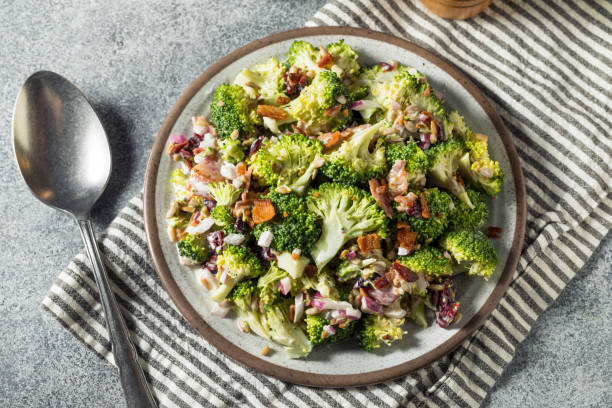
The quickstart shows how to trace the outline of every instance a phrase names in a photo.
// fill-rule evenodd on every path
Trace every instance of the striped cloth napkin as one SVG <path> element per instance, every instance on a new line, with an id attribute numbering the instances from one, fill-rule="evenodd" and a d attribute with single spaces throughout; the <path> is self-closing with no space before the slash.
<path id="1" fill-rule="evenodd" d="M 612 201 L 609 188 L 611 153 L 610 85 L 612 81 L 610 31 L 612 5 L 604 1 L 576 2 L 561 0 L 553 2 L 496 1 L 483 13 L 468 21 L 449 21 L 433 16 L 417 1 L 385 0 L 331 0 L 306 25 L 353 25 L 388 32 L 414 42 L 446 58 L 466 73 L 492 101 L 514 138 L 526 177 L 528 212 L 526 239 L 519 264 L 509 289 L 486 323 L 457 349 L 440 360 L 405 377 L 379 385 L 342 390 L 317 389 L 289 384 L 260 374 L 229 359 L 200 337 L 177 311 L 160 284 L 147 253 L 140 197 L 132 200 L 102 236 L 100 244 L 112 282 L 146 372 L 161 406 L 172 407 L 235 406 L 359 406 L 393 407 L 406 406 L 479 406 L 536 320 L 584 264 L 612 226 Z M 100 357 L 114 364 L 87 256 L 79 253 L 57 279 L 42 306 Z"/>

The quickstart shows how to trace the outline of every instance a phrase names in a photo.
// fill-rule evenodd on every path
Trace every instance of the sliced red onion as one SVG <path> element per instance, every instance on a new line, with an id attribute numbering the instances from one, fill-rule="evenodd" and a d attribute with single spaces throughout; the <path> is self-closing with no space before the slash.
<path id="1" fill-rule="evenodd" d="M 390 285 L 382 289 L 372 288 L 368 290 L 368 295 L 377 302 L 382 305 L 386 306 L 391 304 L 395 302 L 399 298 L 399 294 L 395 293 L 393 290 L 393 286 Z"/>
<path id="2" fill-rule="evenodd" d="M 227 306 L 225 307 L 220 304 L 216 303 L 214 303 L 212 308 L 211 309 L 211 314 L 221 317 L 226 317 L 230 310 L 231 310 L 231 306 Z"/>
<path id="3" fill-rule="evenodd" d="M 353 308 L 351 304 L 345 301 L 338 301 L 332 300 L 328 298 L 318 297 L 315 295 L 311 302 L 311 306 L 312 306 L 320 310 L 331 310 L 346 309 Z"/>
<path id="4" fill-rule="evenodd" d="M 423 150 L 424 150 L 428 149 L 431 145 L 430 138 L 430 134 L 428 133 L 421 135 L 421 142 L 419 143 L 419 147 Z"/>
<path id="5" fill-rule="evenodd" d="M 258 246 L 266 248 L 270 246 L 273 239 L 273 233 L 269 230 L 267 230 L 261 233 L 257 243 L 259 245 Z"/>
<path id="6" fill-rule="evenodd" d="M 335 335 L 336 333 L 336 332 L 335 328 L 331 325 L 327 325 L 323 327 L 324 328 L 322 329 L 330 335 Z"/>
<path id="7" fill-rule="evenodd" d="M 285 295 L 290 292 L 291 288 L 291 281 L 289 277 L 284 277 L 279 281 L 281 293 L 284 295 Z"/>
<path id="8" fill-rule="evenodd" d="M 331 313 L 331 317 L 334 318 L 338 317 L 342 315 L 346 315 L 346 310 L 333 310 Z"/>
<path id="9" fill-rule="evenodd" d="M 353 308 L 351 308 L 346 310 L 346 314 L 347 318 L 352 320 L 356 320 L 360 319 L 362 314 L 360 310 Z"/>
<path id="10" fill-rule="evenodd" d="M 377 108 L 379 106 L 376 102 L 368 100 L 360 100 L 353 102 L 351 105 L 351 109 L 357 111 L 359 111 L 367 109 Z"/>
<path id="11" fill-rule="evenodd" d="M 195 226 L 190 224 L 186 229 L 186 232 L 192 234 L 202 234 L 209 230 L 214 224 L 214 220 L 211 218 L 206 218 L 204 219 L 199 221 L 199 223 Z"/>
<path id="12" fill-rule="evenodd" d="M 370 314 L 375 314 L 382 315 L 383 313 L 383 306 L 378 303 L 370 298 L 366 296 L 363 296 L 361 302 L 361 308 L 362 312 Z"/>
<path id="13" fill-rule="evenodd" d="M 355 259 L 357 255 L 356 251 L 350 251 L 346 253 L 345 258 L 345 259 L 350 260 Z"/>
<path id="14" fill-rule="evenodd" d="M 230 245 L 238 245 L 242 244 L 245 240 L 245 235 L 241 234 L 231 233 L 224 237 L 224 242 Z"/>
<path id="15" fill-rule="evenodd" d="M 343 95 L 339 95 L 336 97 L 336 101 L 340 104 L 345 104 L 347 100 L 345 96 Z"/>
<path id="16" fill-rule="evenodd" d="M 172 143 L 176 143 L 178 144 L 186 141 L 186 136 L 185 138 L 184 134 L 173 134 L 170 136 L 170 140 Z"/>
<path id="17" fill-rule="evenodd" d="M 293 323 L 297 323 L 301 318 L 303 316 L 304 310 L 304 299 L 303 292 L 300 292 L 295 298 L 295 306 Z"/>

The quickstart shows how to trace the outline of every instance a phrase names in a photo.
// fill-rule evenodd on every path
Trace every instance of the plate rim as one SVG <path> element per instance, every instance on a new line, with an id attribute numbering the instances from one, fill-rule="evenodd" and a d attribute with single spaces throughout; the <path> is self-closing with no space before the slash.
<path id="1" fill-rule="evenodd" d="M 145 233 L 149 252 L 162 285 L 182 315 L 198 333 L 227 356 L 261 373 L 295 384 L 329 388 L 349 387 L 371 385 L 400 377 L 441 358 L 457 347 L 480 327 L 501 300 L 510 283 L 522 249 L 526 224 L 526 193 L 524 179 L 518 155 L 512 139 L 501 118 L 481 91 L 458 68 L 435 54 L 407 40 L 381 32 L 360 28 L 323 26 L 299 28 L 270 35 L 244 45 L 222 58 L 203 72 L 181 95 L 164 120 L 154 142 L 148 161 L 145 175 L 143 199 Z M 493 124 L 501 139 L 509 160 L 516 190 L 516 227 L 507 261 L 496 285 L 484 304 L 469 321 L 450 338 L 432 350 L 413 359 L 391 367 L 362 374 L 315 374 L 281 366 L 249 353 L 235 345 L 207 324 L 182 293 L 171 273 L 162 251 L 155 215 L 155 197 L 158 168 L 168 136 L 183 110 L 199 90 L 215 75 L 232 62 L 261 48 L 275 43 L 297 38 L 317 35 L 340 35 L 362 37 L 389 43 L 416 54 L 442 69 L 460 83 L 481 106 Z"/>

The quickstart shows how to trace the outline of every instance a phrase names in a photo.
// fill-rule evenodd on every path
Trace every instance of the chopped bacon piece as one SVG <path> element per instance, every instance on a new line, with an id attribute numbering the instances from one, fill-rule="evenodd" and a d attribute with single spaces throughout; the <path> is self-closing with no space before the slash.
<path id="1" fill-rule="evenodd" d="M 387 180 L 389 188 L 389 193 L 393 196 L 402 195 L 407 192 L 408 188 L 408 175 L 405 169 L 405 160 L 396 160 L 394 164 L 389 172 L 387 176 Z"/>
<path id="2" fill-rule="evenodd" d="M 427 204 L 426 198 L 423 192 L 419 195 L 421 207 L 421 214 L 423 218 L 428 219 L 431 217 L 431 213 L 429 211 Z"/>
<path id="3" fill-rule="evenodd" d="M 339 114 L 341 109 L 342 109 L 342 105 L 339 104 L 335 106 L 327 109 L 323 112 L 323 114 L 325 117 L 334 118 Z"/>
<path id="4" fill-rule="evenodd" d="M 378 204 L 388 217 L 391 218 L 393 217 L 393 209 L 390 202 L 389 197 L 385 194 L 386 190 L 386 185 L 382 184 L 376 179 L 370 179 L 369 184 L 370 190 L 372 195 Z"/>
<path id="5" fill-rule="evenodd" d="M 418 275 L 407 267 L 402 264 L 401 263 L 397 261 L 393 263 L 392 267 L 402 278 L 408 282 L 414 282 L 418 279 Z"/>
<path id="6" fill-rule="evenodd" d="M 398 205 L 397 210 L 401 212 L 405 212 L 411 209 L 412 209 L 415 204 L 415 201 L 411 195 L 410 194 L 406 196 L 398 196 L 394 197 L 394 201 L 398 203 Z"/>
<path id="7" fill-rule="evenodd" d="M 487 233 L 488 237 L 495 239 L 500 238 L 502 233 L 502 228 L 498 227 L 490 226 L 489 228 L 488 226 Z"/>
<path id="8" fill-rule="evenodd" d="M 287 113 L 283 109 L 270 105 L 257 105 L 257 115 L 268 117 L 277 120 L 283 120 L 287 118 Z"/>
<path id="9" fill-rule="evenodd" d="M 389 280 L 385 277 L 381 276 L 373 281 L 373 285 L 378 289 L 381 289 L 389 285 L 390 284 Z"/>
<path id="10" fill-rule="evenodd" d="M 317 139 L 324 143 L 326 149 L 329 149 L 335 147 L 341 140 L 340 136 L 341 136 L 340 132 L 336 131 L 337 132 L 333 132 L 323 133 L 318 136 Z"/>
<path id="11" fill-rule="evenodd" d="M 313 277 L 317 275 L 318 271 L 317 267 L 314 265 L 311 264 L 306 266 L 304 272 L 305 270 L 306 275 L 310 277 Z"/>
<path id="12" fill-rule="evenodd" d="M 220 172 L 220 164 L 216 156 L 205 156 L 203 160 L 195 166 L 193 168 L 193 176 L 200 181 L 204 182 L 219 181 L 225 180 L 224 179 Z"/>
<path id="13" fill-rule="evenodd" d="M 318 67 L 323 68 L 325 68 L 329 66 L 333 61 L 332 57 L 326 49 L 322 46 L 320 46 L 319 60 L 317 62 Z"/>
<path id="14" fill-rule="evenodd" d="M 270 220 L 275 217 L 275 212 L 274 207 L 270 199 L 254 199 L 254 206 L 252 212 L 253 221 L 256 225 Z"/>
<path id="15" fill-rule="evenodd" d="M 407 222 L 403 221 L 399 221 L 397 224 L 397 229 L 406 229 L 411 230 L 411 228 L 409 224 Z"/>
<path id="16" fill-rule="evenodd" d="M 178 152 L 188 145 L 189 142 L 188 141 L 184 141 L 184 142 L 176 144 L 171 144 L 169 147 L 169 151 L 167 152 L 171 155 L 174 154 Z"/>
<path id="17" fill-rule="evenodd" d="M 236 168 L 237 174 L 238 176 L 245 175 L 246 173 L 247 168 L 245 163 L 243 162 L 241 162 L 237 164 Z"/>
<path id="18" fill-rule="evenodd" d="M 282 96 L 278 96 L 276 101 L 277 105 L 284 105 L 290 102 L 291 100 L 290 98 Z"/>
<path id="19" fill-rule="evenodd" d="M 418 233 L 415 231 L 411 231 L 406 228 L 401 228 L 403 229 L 398 229 L 397 234 L 397 239 L 400 245 L 408 251 L 412 251 L 414 248 Z"/>
<path id="20" fill-rule="evenodd" d="M 357 241 L 360 251 L 367 252 L 371 250 L 378 249 L 381 247 L 380 238 L 377 234 L 373 233 L 374 234 L 369 234 L 358 238 Z"/>

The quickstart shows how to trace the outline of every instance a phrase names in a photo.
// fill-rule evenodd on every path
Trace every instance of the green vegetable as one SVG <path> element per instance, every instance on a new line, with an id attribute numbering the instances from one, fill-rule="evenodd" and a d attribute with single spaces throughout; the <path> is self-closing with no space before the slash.
<path id="1" fill-rule="evenodd" d="M 405 160 L 405 169 L 408 175 L 408 184 L 410 189 L 420 189 L 425 186 L 426 178 L 426 172 L 428 167 L 427 158 L 424 152 L 418 146 L 416 142 L 409 141 L 404 143 L 389 143 L 386 145 L 385 154 L 388 166 L 392 167 L 397 160 Z"/>
<path id="2" fill-rule="evenodd" d="M 226 268 L 229 278 L 225 284 L 221 284 L 218 288 L 211 290 L 211 299 L 216 302 L 221 302 L 231 291 L 238 283 L 245 279 L 253 278 L 257 277 L 263 273 L 263 268 L 259 259 L 249 248 L 242 246 L 238 246 L 228 245 L 218 257 L 217 264 L 220 272 Z"/>
<path id="3" fill-rule="evenodd" d="M 344 141 L 339 148 L 326 157 L 326 161 L 322 168 L 323 174 L 333 181 L 347 184 L 366 183 L 371 179 L 383 177 L 387 169 L 387 163 L 385 157 L 385 147 L 382 139 L 379 139 L 371 153 L 369 148 L 373 140 L 377 138 L 383 128 L 387 127 L 389 124 L 383 121 L 372 126 L 356 131 L 349 140 Z"/>
<path id="4" fill-rule="evenodd" d="M 180 256 L 187 258 L 195 262 L 200 263 L 204 262 L 208 259 L 209 253 L 208 247 L 205 236 L 191 234 L 187 234 L 187 236 L 178 242 L 177 245 Z"/>
<path id="5" fill-rule="evenodd" d="M 411 217 L 403 212 L 398 214 L 398 219 L 407 221 L 414 231 L 418 233 L 417 238 L 419 242 L 430 241 L 442 235 L 449 223 L 449 215 L 453 206 L 453 202 L 451 196 L 445 192 L 435 188 L 431 188 L 423 191 L 427 205 L 430 214 L 430 218 L 421 218 Z"/>
<path id="6" fill-rule="evenodd" d="M 449 191 L 471 208 L 473 207 L 464 187 L 457 180 L 457 173 L 459 165 L 459 160 L 464 153 L 461 142 L 454 140 L 449 140 L 441 143 L 435 144 L 426 151 L 427 158 L 430 166 L 427 175 L 428 179 L 436 185 Z"/>
<path id="7" fill-rule="evenodd" d="M 441 247 L 447 250 L 459 264 L 459 266 L 467 269 L 469 275 L 478 275 L 488 279 L 496 268 L 498 261 L 497 255 L 493 246 L 487 237 L 480 231 L 467 228 L 460 228 L 449 231 L 445 234 L 440 241 Z"/>
<path id="8" fill-rule="evenodd" d="M 287 109 L 290 116 L 296 120 L 300 120 L 303 125 L 302 129 L 309 135 L 316 135 L 323 132 L 331 132 L 344 129 L 350 123 L 352 114 L 350 108 L 351 101 L 346 87 L 334 72 L 330 71 L 321 71 L 316 75 L 311 84 L 304 88 L 298 97 L 289 103 Z M 327 110 L 337 107 L 337 111 L 331 112 Z"/>
<path id="9" fill-rule="evenodd" d="M 404 319 L 397 319 L 387 318 L 383 316 L 369 314 L 361 319 L 361 323 L 358 334 L 360 346 L 366 351 L 370 352 L 381 346 L 381 342 L 390 346 L 393 341 L 401 340 L 403 336 L 402 326 L 404 323 Z"/>
<path id="10" fill-rule="evenodd" d="M 488 217 L 488 207 L 486 202 L 482 196 L 476 191 L 468 188 L 466 191 L 474 208 L 472 209 L 464 203 L 453 197 L 454 207 L 449 217 L 450 225 L 455 227 L 476 228 L 484 224 Z"/>
<path id="11" fill-rule="evenodd" d="M 330 44 L 326 47 L 333 60 L 333 64 L 331 68 L 342 80 L 354 81 L 360 72 L 361 68 L 358 61 L 358 54 L 347 44 L 345 44 L 343 38 L 335 43 Z"/>
<path id="12" fill-rule="evenodd" d="M 361 267 L 357 264 L 353 263 L 346 259 L 342 259 L 338 265 L 336 269 L 336 276 L 340 279 L 346 281 L 357 277 L 361 275 Z"/>
<path id="13" fill-rule="evenodd" d="M 242 86 L 249 97 L 255 99 L 261 97 L 266 105 L 277 105 L 277 97 L 286 97 L 283 76 L 286 70 L 286 66 L 280 63 L 275 58 L 271 58 L 261 64 L 255 65 L 252 70 L 245 68 L 235 78 L 234 83 Z"/>
<path id="14" fill-rule="evenodd" d="M 324 183 L 316 190 L 311 191 L 308 196 L 308 209 L 322 218 L 322 232 L 321 236 L 312 249 L 311 254 L 320 271 L 337 253 L 344 244 L 351 240 L 372 232 L 377 232 L 382 239 L 386 238 L 387 219 L 384 213 L 378 206 L 371 194 L 354 186 L 350 186 L 334 183 Z"/>
<path id="15" fill-rule="evenodd" d="M 333 343 L 343 339 L 352 337 L 357 326 L 357 320 L 348 322 L 344 328 L 341 328 L 337 326 L 334 327 L 336 333 L 327 337 L 322 338 L 325 326 L 329 325 L 329 321 L 324 318 L 319 314 L 315 315 L 306 315 L 305 320 L 307 331 L 307 335 L 309 340 L 313 346 L 329 343 Z"/>
<path id="16" fill-rule="evenodd" d="M 304 332 L 295 324 L 289 321 L 288 316 L 288 307 L 282 302 L 278 302 L 266 308 L 265 313 L 265 326 L 271 337 L 274 341 L 284 346 L 285 352 L 289 358 L 299 358 L 307 356 L 312 349 L 312 345 L 308 340 Z"/>
<path id="17" fill-rule="evenodd" d="M 218 206 L 231 206 L 238 198 L 242 189 L 237 189 L 230 183 L 226 181 L 221 182 L 214 182 L 208 183 L 209 191 L 211 195 L 215 200 Z"/>
<path id="18" fill-rule="evenodd" d="M 260 336 L 269 339 L 270 335 L 264 323 L 265 321 L 264 317 L 259 310 L 253 310 L 251 307 L 251 302 L 253 297 L 257 296 L 257 292 L 256 279 L 250 279 L 241 282 L 233 288 L 231 292 L 227 295 L 227 299 L 232 301 L 235 304 L 233 309 L 236 313 L 239 319 L 246 323 L 251 331 Z"/>
<path id="19" fill-rule="evenodd" d="M 310 262 L 309 258 L 300 255 L 297 259 L 294 259 L 292 254 L 288 252 L 283 252 L 277 256 L 278 266 L 282 269 L 286 271 L 292 278 L 296 279 L 302 276 L 305 268 Z"/>
<path id="20" fill-rule="evenodd" d="M 234 164 L 241 162 L 245 158 L 245 153 L 244 148 L 240 139 L 225 138 L 227 139 L 223 139 L 221 147 L 221 158 L 225 161 Z"/>
<path id="21" fill-rule="evenodd" d="M 278 190 L 289 190 L 301 195 L 311 181 L 313 173 L 317 167 L 317 159 L 321 154 L 323 146 L 321 142 L 296 133 L 289 135 L 281 135 L 276 142 L 268 140 L 249 160 L 253 170 L 253 175 L 261 185 L 274 187 Z"/>
<path id="22" fill-rule="evenodd" d="M 232 211 L 230 207 L 218 205 L 211 211 L 211 215 L 215 222 L 215 225 L 222 228 L 234 225 L 235 220 L 232 214 Z"/>
<path id="23" fill-rule="evenodd" d="M 257 288 L 257 279 L 249 279 L 241 282 L 236 285 L 229 293 L 226 297 L 226 299 L 232 301 L 236 301 L 243 298 L 249 297 L 256 292 Z"/>
<path id="24" fill-rule="evenodd" d="M 302 71 L 307 72 L 311 70 L 317 72 L 321 70 L 317 63 L 319 56 L 319 51 L 314 48 L 311 44 L 305 41 L 294 41 L 290 47 L 286 55 L 286 61 L 290 66 L 294 66 L 301 69 Z"/>
<path id="25" fill-rule="evenodd" d="M 426 246 L 409 255 L 397 258 L 399 262 L 416 273 L 423 274 L 429 276 L 446 276 L 454 274 L 451 260 L 445 257 L 442 250 L 438 248 L 430 246 Z"/>
<path id="26" fill-rule="evenodd" d="M 216 89 L 210 108 L 210 119 L 221 138 L 228 138 L 236 129 L 242 138 L 253 131 L 255 125 L 261 124 L 261 119 L 257 116 L 256 109 L 257 103 L 255 99 L 250 98 L 242 87 L 238 85 L 223 84 Z"/>
<path id="27" fill-rule="evenodd" d="M 264 305 L 268 306 L 276 302 L 281 296 L 279 285 L 279 281 L 284 277 L 288 276 L 287 272 L 279 268 L 276 262 L 271 262 L 267 272 L 259 277 L 257 284 L 260 298 Z"/>

